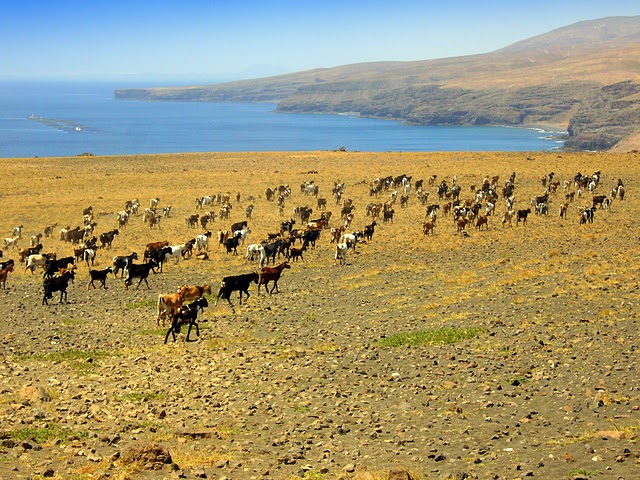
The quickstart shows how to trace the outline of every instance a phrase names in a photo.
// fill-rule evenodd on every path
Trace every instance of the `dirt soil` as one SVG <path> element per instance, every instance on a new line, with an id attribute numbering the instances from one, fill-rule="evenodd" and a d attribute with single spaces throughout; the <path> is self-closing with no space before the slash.
<path id="1" fill-rule="evenodd" d="M 184 217 L 196 213 L 195 197 L 232 192 L 232 218 L 209 224 L 213 237 L 208 260 L 168 261 L 162 274 L 150 275 L 149 286 L 125 289 L 123 280 L 109 275 L 107 289 L 87 290 L 88 267 L 81 263 L 65 304 L 56 296 L 43 306 L 42 272 L 26 273 L 16 250 L 5 249 L 3 257 L 17 260 L 0 303 L 0 479 L 153 479 L 176 478 L 243 479 L 564 479 L 639 479 L 640 379 L 638 374 L 639 252 L 639 154 L 479 153 L 405 154 L 398 153 L 294 152 L 0 160 L 6 184 L 1 194 L 0 233 L 10 238 L 13 226 L 24 225 L 20 248 L 47 225 L 57 224 L 53 238 L 43 238 L 44 251 L 72 256 L 73 246 L 58 239 L 61 227 L 82 225 L 82 209 L 93 206 L 98 234 L 116 228 L 116 215 L 128 200 L 139 198 L 143 208 L 156 196 L 172 213 L 151 230 L 138 215 L 115 237 L 112 250 L 98 250 L 95 269 L 109 266 L 113 256 L 143 251 L 147 242 L 165 240 L 178 245 L 203 231 L 187 227 Z M 553 171 L 561 185 L 551 197 L 549 216 L 531 214 L 525 225 L 502 226 L 500 218 L 506 207 L 501 197 L 486 229 L 457 232 L 452 216 L 439 212 L 434 236 L 421 233 L 426 210 L 411 189 L 407 208 L 396 202 L 393 223 L 379 221 L 371 242 L 359 242 L 343 267 L 336 263 L 329 231 L 281 276 L 279 293 L 258 295 L 255 284 L 241 307 L 234 292 L 235 315 L 225 301 L 213 306 L 221 277 L 259 270 L 259 265 L 225 252 L 216 242 L 217 232 L 244 218 L 245 207 L 254 204 L 247 243 L 258 243 L 279 228 L 296 206 L 308 205 L 316 211 L 316 198 L 301 194 L 300 183 L 314 180 L 333 214 L 330 226 L 339 226 L 340 207 L 330 194 L 334 181 L 346 183 L 344 198 L 354 199 L 355 217 L 348 231 L 360 231 L 373 220 L 365 215 L 365 204 L 390 201 L 391 190 L 370 197 L 369 184 L 377 177 L 406 174 L 424 181 L 430 204 L 444 204 L 435 191 L 439 181 L 456 177 L 466 200 L 487 176 L 500 175 L 499 186 L 516 171 L 515 209 L 530 208 L 530 197 L 544 193 L 541 177 Z M 186 343 L 184 329 L 176 342 L 163 343 L 167 327 L 156 325 L 157 294 L 174 292 L 181 284 L 211 284 L 210 306 L 200 316 L 200 336 Z M 626 198 L 613 201 L 609 211 L 597 209 L 593 224 L 579 224 L 579 207 L 590 206 L 591 192 L 570 203 L 566 221 L 557 215 L 566 193 L 561 183 L 578 173 L 602 172 L 595 194 L 608 194 L 619 178 L 625 182 Z M 381 341 L 402 333 L 440 332 L 444 327 L 453 332 L 452 343 L 429 342 L 386 347 Z M 292 186 L 283 218 L 265 196 L 266 187 Z M 426 185 L 430 175 L 438 175 L 435 186 Z"/>

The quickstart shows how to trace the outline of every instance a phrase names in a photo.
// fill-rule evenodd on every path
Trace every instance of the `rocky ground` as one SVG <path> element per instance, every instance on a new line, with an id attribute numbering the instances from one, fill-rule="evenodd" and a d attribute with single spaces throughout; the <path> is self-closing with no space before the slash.
<path id="1" fill-rule="evenodd" d="M 263 188 L 285 180 L 295 188 L 286 210 L 304 202 L 316 206 L 296 186 L 314 177 L 325 195 L 337 179 L 347 182 L 347 195 L 357 203 L 355 230 L 369 223 L 363 206 L 371 200 L 366 182 L 380 175 L 407 173 L 419 177 L 457 175 L 461 186 L 481 181 L 483 175 L 518 172 L 516 193 L 521 209 L 541 188 L 539 176 L 554 169 L 559 180 L 597 169 L 603 170 L 603 193 L 619 177 L 626 179 L 627 199 L 613 204 L 610 212 L 598 211 L 593 225 L 578 225 L 576 205 L 566 222 L 556 216 L 563 193 L 553 198 L 550 217 L 531 216 L 526 226 L 502 227 L 497 217 L 490 217 L 490 229 L 459 235 L 449 217 L 439 217 L 435 237 L 424 237 L 420 231 L 425 209 L 414 199 L 405 210 L 397 206 L 394 224 L 379 224 L 372 241 L 358 246 L 344 267 L 336 266 L 328 233 L 282 276 L 279 294 L 258 294 L 253 284 L 248 301 L 233 313 L 228 304 L 210 305 L 201 316 L 198 340 L 163 343 L 166 328 L 155 325 L 155 302 L 159 293 L 172 292 L 182 283 L 218 285 L 223 275 L 253 271 L 258 267 L 213 245 L 208 262 L 189 259 L 150 277 L 150 289 L 125 290 L 121 279 L 108 278 L 108 290 L 86 290 L 88 268 L 82 264 L 66 304 L 43 305 L 40 274 L 11 273 L 0 303 L 0 426 L 0 478 L 125 479 L 199 478 L 222 479 L 392 479 L 636 478 L 639 469 L 640 381 L 638 374 L 638 203 L 633 187 L 640 179 L 636 155 L 557 155 L 477 154 L 361 154 L 339 153 L 159 157 L 96 159 L 96 174 L 106 182 L 97 191 L 86 186 L 92 178 L 75 179 L 78 159 L 48 160 L 63 172 L 35 182 L 30 174 L 47 169 L 46 160 L 5 161 L 16 182 L 4 198 L 3 233 L 22 220 L 34 231 L 51 221 L 74 223 L 86 204 L 104 212 L 102 232 L 111 228 L 112 215 L 128 198 L 158 196 L 178 212 L 153 234 L 139 219 L 115 239 L 113 252 L 99 251 L 98 264 L 107 265 L 112 255 L 142 250 L 146 241 L 166 238 L 174 243 L 200 232 L 186 228 L 183 217 L 194 212 L 193 198 L 221 188 L 243 192 L 242 208 L 253 193 L 256 207 L 249 240 L 255 243 L 277 228 L 279 220 L 275 206 L 264 201 Z M 447 328 L 453 343 L 431 342 L 388 346 L 382 342 L 399 333 L 440 332 Z M 112 186 L 128 175 L 138 178 L 137 195 Z M 71 246 L 50 238 L 44 249 L 69 253 Z M 50 202 L 54 189 L 68 191 L 68 201 Z M 268 174 L 253 177 L 255 166 L 266 162 Z M 164 163 L 171 164 L 181 180 L 166 175 Z M 190 182 L 191 169 L 202 175 L 197 185 Z M 239 205 L 232 220 L 243 217 Z"/>

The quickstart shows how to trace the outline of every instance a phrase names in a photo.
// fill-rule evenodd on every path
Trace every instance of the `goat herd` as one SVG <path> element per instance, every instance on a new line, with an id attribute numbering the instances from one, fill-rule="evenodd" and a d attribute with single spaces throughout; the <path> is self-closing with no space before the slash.
<path id="1" fill-rule="evenodd" d="M 456 233 L 467 236 L 466 227 L 474 224 L 478 231 L 488 228 L 490 216 L 500 217 L 503 227 L 526 223 L 532 208 L 535 215 L 549 215 L 551 199 L 563 192 L 564 197 L 557 214 L 566 220 L 570 202 L 590 195 L 589 205 L 579 207 L 579 224 L 593 223 L 597 209 L 608 210 L 614 200 L 623 201 L 625 193 L 623 181 L 619 178 L 608 194 L 597 194 L 602 174 L 598 171 L 590 175 L 576 174 L 572 180 L 558 181 L 553 172 L 540 178 L 543 194 L 533 197 L 528 208 L 515 209 L 516 172 L 500 185 L 499 176 L 485 177 L 480 185 L 468 185 L 469 198 L 461 199 L 463 189 L 456 176 L 439 182 L 436 175 L 412 182 L 412 177 L 405 175 L 380 177 L 369 183 L 369 197 L 376 199 L 386 195 L 386 201 L 368 203 L 363 209 L 369 223 L 361 230 L 349 232 L 356 208 L 352 199 L 343 199 L 346 184 L 335 182 L 331 191 L 336 205 L 340 206 L 340 217 L 335 219 L 327 208 L 327 198 L 319 197 L 320 187 L 313 181 L 300 184 L 300 195 L 315 198 L 319 217 L 311 218 L 313 210 L 306 205 L 294 207 L 291 220 L 280 221 L 279 229 L 261 242 L 246 246 L 246 261 L 260 263 L 261 271 L 223 277 L 215 300 L 226 299 L 235 313 L 230 294 L 238 290 L 241 306 L 243 293 L 247 300 L 251 283 L 265 287 L 269 293 L 278 292 L 278 281 L 283 271 L 290 268 L 290 262 L 303 261 L 305 252 L 314 248 L 323 231 L 329 230 L 335 261 L 340 265 L 346 265 L 348 251 L 355 251 L 359 242 L 371 241 L 378 221 L 393 224 L 396 204 L 405 209 L 412 195 L 425 207 L 425 218 L 422 224 L 423 235 L 435 235 L 439 212 L 452 218 Z M 43 272 L 43 306 L 55 293 L 60 292 L 60 303 L 67 300 L 67 290 L 77 274 L 77 263 L 85 262 L 89 270 L 87 289 L 106 288 L 108 274 L 124 278 L 125 290 L 137 280 L 136 289 L 144 282 L 149 289 L 149 273 L 162 273 L 164 263 L 171 258 L 177 263 L 193 256 L 201 260 L 209 260 L 211 231 L 206 231 L 181 244 L 170 245 L 168 241 L 151 242 L 146 244 L 141 264 L 137 252 L 124 256 L 115 256 L 111 265 L 103 269 L 92 269 L 98 249 L 110 250 L 117 236 L 126 230 L 130 217 L 140 216 L 151 231 L 159 229 L 160 219 L 170 217 L 172 209 L 170 204 L 158 212 L 159 198 L 153 198 L 143 213 L 139 213 L 140 202 L 136 199 L 126 202 L 124 210 L 117 213 L 117 228 L 106 231 L 96 237 L 94 231 L 98 224 L 92 206 L 83 209 L 83 226 L 72 228 L 68 226 L 60 230 L 60 240 L 73 246 L 73 254 L 59 259 L 55 253 L 43 253 L 42 239 L 53 239 L 54 224 L 30 237 L 30 246 L 18 250 L 19 260 L 32 275 L 39 266 Z M 204 294 L 212 294 L 210 286 L 181 285 L 176 293 L 159 295 L 157 306 L 157 322 L 164 324 L 168 318 L 170 326 L 165 337 L 165 344 L 171 334 L 175 338 L 182 325 L 188 325 L 187 341 L 194 325 L 198 336 L 197 315 L 209 305 Z M 211 221 L 229 219 L 232 210 L 231 193 L 196 198 L 196 214 L 185 217 L 186 229 L 206 228 Z M 255 204 L 250 204 L 244 211 L 247 220 L 233 223 L 229 229 L 218 231 L 217 241 L 227 254 L 237 254 L 237 249 L 251 232 L 248 224 L 252 217 Z M 280 217 L 284 216 L 285 203 L 293 193 L 287 184 L 275 188 L 268 188 L 264 196 L 268 204 L 275 203 Z M 9 251 L 15 251 L 23 236 L 24 224 L 13 228 L 12 236 L 4 239 L 4 252 L 0 249 L 0 259 Z M 16 262 L 11 258 L 0 262 L 0 282 L 5 291 L 8 274 L 14 270 Z M 506 207 L 501 215 L 495 210 L 501 195 Z M 430 187 L 440 203 L 429 203 Z M 205 208 L 219 205 L 219 210 L 204 213 Z M 283 263 L 276 265 L 276 258 L 285 258 Z M 234 198 L 239 204 L 241 196 L 239 191 Z M 295 229 L 296 222 L 304 227 Z"/>

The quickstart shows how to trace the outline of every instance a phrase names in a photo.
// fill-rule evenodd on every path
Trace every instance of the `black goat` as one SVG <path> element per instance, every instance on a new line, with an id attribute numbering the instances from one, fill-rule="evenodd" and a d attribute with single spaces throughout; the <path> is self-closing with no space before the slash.
<path id="1" fill-rule="evenodd" d="M 69 281 L 73 281 L 75 274 L 74 270 L 71 270 L 58 277 L 52 277 L 44 280 L 44 294 L 42 304 L 48 305 L 48 299 L 53 298 L 53 293 L 59 291 L 60 293 L 60 303 L 62 303 L 62 299 L 64 295 L 65 302 L 68 302 L 67 297 L 67 290 Z"/>
<path id="2" fill-rule="evenodd" d="M 261 244 L 263 248 L 263 252 L 261 254 L 261 266 L 265 265 L 264 261 L 266 260 L 266 265 L 270 264 L 269 263 L 269 258 L 271 258 L 272 263 L 275 264 L 276 255 L 280 255 L 283 244 L 284 244 L 282 239 L 278 239 L 278 240 L 272 243 L 263 242 Z"/>
<path id="3" fill-rule="evenodd" d="M 46 261 L 45 271 L 43 275 L 45 279 L 51 278 L 58 272 L 60 268 L 67 268 L 70 264 L 74 264 L 75 260 L 72 256 L 59 259 L 50 259 Z"/>
<path id="4" fill-rule="evenodd" d="M 239 231 L 235 232 L 233 237 L 232 238 L 228 238 L 224 243 L 226 250 L 228 254 L 232 252 L 232 250 L 235 255 L 237 255 L 237 247 L 238 247 L 241 235 Z"/>
<path id="5" fill-rule="evenodd" d="M 242 303 L 242 293 L 244 292 L 248 300 L 250 295 L 248 290 L 252 282 L 257 284 L 259 279 L 258 273 L 253 272 L 251 273 L 234 276 L 228 276 L 223 278 L 216 300 L 216 306 L 220 298 L 227 300 L 231 306 L 233 312 L 235 313 L 235 309 L 230 300 L 231 293 L 234 291 L 240 291 L 240 306 Z"/>
<path id="6" fill-rule="evenodd" d="M 151 259 L 149 262 L 141 264 L 130 264 L 127 269 L 128 275 L 125 281 L 125 290 L 132 284 L 134 278 L 139 278 L 139 281 L 136 287 L 136 291 L 144 280 L 149 290 L 150 288 L 147 278 L 152 269 L 156 274 L 155 269 L 159 266 L 157 262 Z"/>
<path id="7" fill-rule="evenodd" d="M 197 335 L 199 338 L 199 329 L 197 321 L 197 316 L 199 311 L 204 311 L 204 307 L 208 307 L 208 301 L 203 297 L 187 305 L 183 305 L 177 308 L 177 310 L 172 317 L 172 321 L 168 331 L 167 332 L 164 343 L 166 344 L 171 333 L 175 342 L 176 340 L 176 334 L 180 333 L 181 326 L 188 324 L 189 328 L 187 333 L 186 340 L 188 343 L 192 327 L 195 326 Z"/>
<path id="8" fill-rule="evenodd" d="M 111 249 L 113 240 L 114 240 L 115 235 L 119 234 L 119 229 L 115 229 L 108 232 L 102 233 L 99 238 L 101 243 L 102 248 L 106 248 L 108 246 L 109 249 Z"/>
<path id="9" fill-rule="evenodd" d="M 133 260 L 137 260 L 138 256 L 136 252 L 134 252 L 127 256 L 115 256 L 113 259 L 114 276 L 117 276 L 117 274 L 120 270 L 121 275 L 121 279 L 123 276 L 126 269 L 127 271 L 128 266 L 132 264 Z"/>
<path id="10" fill-rule="evenodd" d="M 153 250 L 149 252 L 148 257 L 153 260 L 158 264 L 160 268 L 160 272 L 163 273 L 163 265 L 166 259 L 166 255 L 170 255 L 172 252 L 172 247 L 164 247 L 162 248 Z"/>
<path id="11" fill-rule="evenodd" d="M 114 272 L 112 267 L 108 267 L 103 270 L 89 270 L 90 277 L 90 281 L 86 289 L 89 290 L 89 287 L 93 287 L 95 289 L 94 281 L 100 281 L 102 286 L 105 290 L 107 289 L 106 282 L 107 275 Z"/>

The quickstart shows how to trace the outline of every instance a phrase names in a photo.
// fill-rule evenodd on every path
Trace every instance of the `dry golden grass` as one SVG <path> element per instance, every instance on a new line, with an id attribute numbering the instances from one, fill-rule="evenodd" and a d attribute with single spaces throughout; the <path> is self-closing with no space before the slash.
<path id="1" fill-rule="evenodd" d="M 603 194 L 621 177 L 628 189 L 624 202 L 614 201 L 611 212 L 598 211 L 593 225 L 578 224 L 578 207 L 590 204 L 588 197 L 572 203 L 567 221 L 556 216 L 564 193 L 553 195 L 549 217 L 531 216 L 526 226 L 502 227 L 497 215 L 489 218 L 489 229 L 458 234 L 452 218 L 440 214 L 435 236 L 425 237 L 421 228 L 425 211 L 413 194 L 406 209 L 396 205 L 394 224 L 379 223 L 372 242 L 360 245 L 344 267 L 336 266 L 327 234 L 282 276 L 279 295 L 257 295 L 253 285 L 250 299 L 240 307 L 234 294 L 235 316 L 227 303 L 212 304 L 221 277 L 258 269 L 243 256 L 228 255 L 213 242 L 209 261 L 167 262 L 164 274 L 150 277 L 151 288 L 125 291 L 121 279 L 108 278 L 109 291 L 86 291 L 87 267 L 82 264 L 66 305 L 41 306 L 41 275 L 26 273 L 19 267 L 9 277 L 0 310 L 6 319 L 0 332 L 12 368 L 21 373 L 4 382 L 0 405 L 15 408 L 16 424 L 34 415 L 16 403 L 22 383 L 46 382 L 54 377 L 64 380 L 65 388 L 52 386 L 54 401 L 72 405 L 109 400 L 92 418 L 64 417 L 69 428 L 115 431 L 129 441 L 138 436 L 165 443 L 183 467 L 208 467 L 230 457 L 253 458 L 276 478 L 333 478 L 352 462 L 360 478 L 384 478 L 391 465 L 402 464 L 416 478 L 429 478 L 434 462 L 416 468 L 415 459 L 446 442 L 459 452 L 465 444 L 484 445 L 495 432 L 507 429 L 487 421 L 487 401 L 506 405 L 489 413 L 526 438 L 546 436 L 537 450 L 507 456 L 499 448 L 491 464 L 502 477 L 514 473 L 508 469 L 519 462 L 557 455 L 567 437 L 578 442 L 598 440 L 584 433 L 587 423 L 566 423 L 564 405 L 591 411 L 578 403 L 594 378 L 613 383 L 602 397 L 603 407 L 620 416 L 620 430 L 638 428 L 628 413 L 637 401 L 628 353 L 636 341 L 636 331 L 629 328 L 635 320 L 640 247 L 635 219 L 640 211 L 636 185 L 640 184 L 640 154 L 283 152 L 279 153 L 214 153 L 120 157 L 0 159 L 4 176 L 12 180 L 1 195 L 0 235 L 9 236 L 13 227 L 24 224 L 22 247 L 48 224 L 58 224 L 54 239 L 44 239 L 45 250 L 68 256 L 73 248 L 57 238 L 60 227 L 81 225 L 83 207 L 94 206 L 100 233 L 116 227 L 116 214 L 128 199 L 139 198 L 144 208 L 152 197 L 160 197 L 160 207 L 172 204 L 172 216 L 161 221 L 159 229 L 149 229 L 138 215 L 114 240 L 112 251 L 99 250 L 95 268 L 107 267 L 115 254 L 141 253 L 148 241 L 184 242 L 202 231 L 186 227 L 184 217 L 197 212 L 194 198 L 219 192 L 242 193 L 230 220 L 209 225 L 213 233 L 243 219 L 246 205 L 255 204 L 248 243 L 260 242 L 290 216 L 294 206 L 307 204 L 316 210 L 315 198 L 302 196 L 298 185 L 314 179 L 328 202 L 336 226 L 339 210 L 329 194 L 333 182 L 346 182 L 345 198 L 352 198 L 356 207 L 352 230 L 360 230 L 372 220 L 363 214 L 366 203 L 387 201 L 389 192 L 370 198 L 368 184 L 376 177 L 406 173 L 424 181 L 432 203 L 442 203 L 426 181 L 432 174 L 449 181 L 456 175 L 465 199 L 472 196 L 469 185 L 480 185 L 484 176 L 500 175 L 500 184 L 516 171 L 516 208 L 528 208 L 530 198 L 543 192 L 540 178 L 553 170 L 560 181 L 601 170 Z M 203 318 L 200 342 L 162 344 L 165 329 L 156 326 L 155 303 L 158 294 L 171 291 L 181 284 L 211 284 L 214 292 Z M 487 334 L 447 345 L 376 347 L 376 339 L 415 332 L 466 328 L 480 329 Z M 319 459 L 328 444 L 336 461 L 325 476 L 317 463 L 304 476 L 299 470 L 312 460 L 302 460 L 294 467 L 280 465 L 272 443 L 282 437 L 307 445 Z M 207 450 L 197 450 L 197 442 L 181 442 L 178 429 L 216 425 L 219 438 L 210 440 Z M 264 196 L 265 189 L 288 183 L 294 191 L 282 218 Z M 508 422 L 549 405 L 550 426 L 539 423 L 534 433 Z M 77 460 L 73 475 L 83 479 L 106 466 Z M 354 422 L 348 436 L 333 433 L 347 411 Z M 489 464 L 465 464 L 465 469 L 482 477 Z M 589 418 L 595 432 L 606 429 L 606 416 Z M 124 469 L 112 478 L 143 478 L 138 471 Z M 371 437 L 371 422 L 388 431 L 377 440 Z M 89 363 L 81 378 L 72 363 Z M 565 473 L 549 468 L 547 478 L 561 478 Z M 405 447 L 398 439 L 405 434 L 416 440 Z M 387 378 L 397 369 L 403 378 L 398 383 Z M 404 411 L 399 406 L 414 402 L 421 408 Z M 332 417 L 332 429 L 314 429 Z M 465 415 L 451 415 L 452 403 L 460 407 Z M 442 477 L 455 467 L 442 462 Z M 232 478 L 243 471 L 218 471 Z M 12 466 L 0 462 L 0 476 Z M 46 447 L 39 455 L 55 456 Z M 506 209 L 501 198 L 496 210 Z"/>

